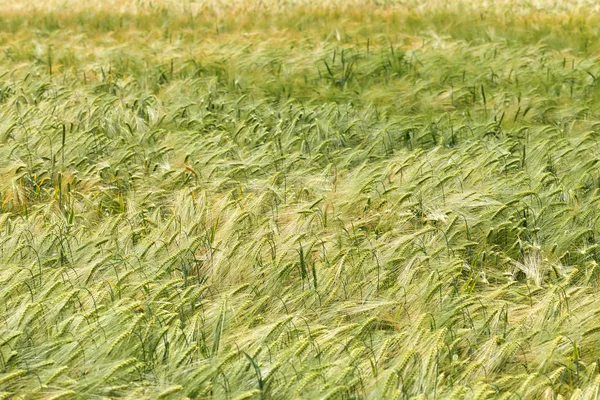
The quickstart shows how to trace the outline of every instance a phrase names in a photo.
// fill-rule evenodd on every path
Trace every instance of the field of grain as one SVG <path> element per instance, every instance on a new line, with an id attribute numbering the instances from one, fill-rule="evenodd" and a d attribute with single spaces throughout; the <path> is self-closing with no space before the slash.
<path id="1" fill-rule="evenodd" d="M 600 397 L 600 87 L 600 7 L 596 1 L 484 1 L 402 0 L 309 2 L 288 0 L 186 1 L 0 0 L 0 399 L 596 399 Z"/>

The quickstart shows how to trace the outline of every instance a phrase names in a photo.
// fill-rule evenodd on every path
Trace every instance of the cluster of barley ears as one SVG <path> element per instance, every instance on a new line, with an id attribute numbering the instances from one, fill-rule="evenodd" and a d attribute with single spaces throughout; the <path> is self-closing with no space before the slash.
<path id="1" fill-rule="evenodd" d="M 0 2 L 0 126 L 0 398 L 54 399 L 77 398 L 266 399 L 447 398 L 596 399 L 600 392 L 599 266 L 600 144 L 597 20 L 584 2 L 537 11 L 541 4 L 501 5 L 411 1 L 343 6 L 335 2 L 321 7 L 283 1 L 258 7 L 212 3 L 122 2 L 120 11 L 83 1 L 68 13 L 69 2 Z"/>

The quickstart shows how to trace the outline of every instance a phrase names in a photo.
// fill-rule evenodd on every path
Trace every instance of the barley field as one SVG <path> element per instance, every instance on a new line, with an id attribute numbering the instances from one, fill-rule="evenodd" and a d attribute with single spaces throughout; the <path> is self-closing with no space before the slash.
<path id="1" fill-rule="evenodd" d="M 600 5 L 594 1 L 525 1 L 365 0 L 313 2 L 288 0 L 184 1 L 0 0 L 0 399 L 574 399 L 600 399 L 600 39 Z"/>

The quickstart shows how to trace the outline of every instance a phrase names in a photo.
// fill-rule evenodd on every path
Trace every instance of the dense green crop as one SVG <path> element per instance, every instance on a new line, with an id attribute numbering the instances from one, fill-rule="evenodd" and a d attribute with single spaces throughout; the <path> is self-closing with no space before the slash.
<path id="1" fill-rule="evenodd" d="M 600 247 L 600 113 L 598 20 L 591 3 L 569 6 L 559 3 L 540 11 L 533 5 L 514 6 L 416 1 L 374 4 L 303 6 L 285 2 L 260 6 L 126 2 L 120 11 L 82 1 L 69 12 L 64 4 L 0 2 L 0 182 L 0 399 L 126 398 L 271 399 L 453 398 L 594 399 L 600 395 Z"/>

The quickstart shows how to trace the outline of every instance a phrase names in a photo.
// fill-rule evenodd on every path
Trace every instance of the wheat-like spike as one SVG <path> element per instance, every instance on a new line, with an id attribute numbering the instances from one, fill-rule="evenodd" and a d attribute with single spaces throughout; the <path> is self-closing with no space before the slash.
<path id="1" fill-rule="evenodd" d="M 105 380 L 107 380 L 120 370 L 122 370 L 130 366 L 136 362 L 137 361 L 136 359 L 132 357 L 121 362 L 114 366 L 105 376 Z"/>
<path id="2" fill-rule="evenodd" d="M 236 397 L 235 400 L 244 400 L 249 399 L 256 396 L 260 393 L 257 389 L 250 391 L 242 394 Z"/>
<path id="3" fill-rule="evenodd" d="M 183 390 L 184 389 L 182 385 L 178 385 L 170 387 L 169 387 L 159 394 L 158 393 L 157 399 L 162 399 L 166 398 L 175 393 L 177 393 Z"/>
<path id="4" fill-rule="evenodd" d="M 46 385 L 50 385 L 53 381 L 66 371 L 68 370 L 68 367 L 66 366 L 62 366 L 55 370 L 50 376 L 46 378 L 45 383 Z"/>
<path id="5" fill-rule="evenodd" d="M 304 352 L 308 347 L 310 343 L 310 341 L 306 339 L 305 339 L 301 342 L 300 342 L 294 352 L 294 356 L 299 357 L 301 357 Z"/>
<path id="6" fill-rule="evenodd" d="M 312 372 L 304 377 L 298 384 L 295 391 L 296 391 L 297 396 L 298 395 L 304 391 L 306 387 L 322 375 L 321 374 L 320 372 Z"/>
<path id="7" fill-rule="evenodd" d="M 52 396 L 48 397 L 48 400 L 54 400 L 65 399 L 70 398 L 76 395 L 76 392 L 72 390 L 68 390 Z"/>
<path id="8" fill-rule="evenodd" d="M 27 371 L 19 369 L 13 372 L 0 376 L 0 384 L 6 384 L 6 383 L 19 378 L 25 375 L 26 375 Z"/>

